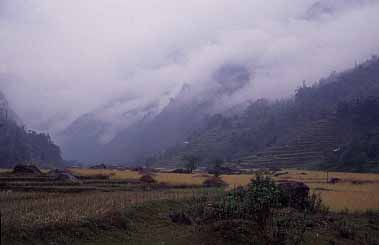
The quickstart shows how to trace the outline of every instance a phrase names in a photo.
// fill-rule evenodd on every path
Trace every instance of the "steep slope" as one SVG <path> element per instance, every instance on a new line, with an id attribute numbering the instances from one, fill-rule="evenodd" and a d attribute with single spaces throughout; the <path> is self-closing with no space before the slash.
<path id="1" fill-rule="evenodd" d="M 379 108 L 378 98 L 379 94 L 379 59 L 376 55 L 370 60 L 352 69 L 339 73 L 334 73 L 311 87 L 304 85 L 297 90 L 295 96 L 286 100 L 271 102 L 267 100 L 259 100 L 251 104 L 244 113 L 228 117 L 221 115 L 214 116 L 208 120 L 207 126 L 200 129 L 186 139 L 187 145 L 178 145 L 166 151 L 160 158 L 160 164 L 169 165 L 178 164 L 183 155 L 195 155 L 201 158 L 204 163 L 211 162 L 216 158 L 221 158 L 242 166 L 257 167 L 269 166 L 292 167 L 300 166 L 305 167 L 317 167 L 346 170 L 360 170 L 365 171 L 377 169 L 370 164 L 379 161 L 379 141 L 376 133 L 379 126 L 379 120 L 374 108 Z"/>
<path id="2" fill-rule="evenodd" d="M 183 142 L 185 138 L 203 125 L 207 116 L 220 109 L 218 103 L 228 98 L 246 86 L 250 79 L 250 72 L 246 67 L 234 64 L 225 64 L 215 71 L 208 81 L 194 85 L 184 84 L 181 90 L 168 92 L 158 98 L 135 98 L 116 105 L 113 103 L 81 117 L 63 132 L 62 139 L 63 150 L 65 158 L 88 162 L 103 161 L 124 164 L 137 164 L 137 161 L 153 157 L 170 147 Z"/>
<path id="3" fill-rule="evenodd" d="M 214 112 L 218 102 L 220 102 L 244 87 L 250 81 L 250 73 L 245 67 L 237 65 L 228 65 L 221 66 L 214 74 L 211 81 L 213 85 L 202 91 L 198 91 L 193 87 L 189 85 L 185 85 L 182 89 L 158 115 L 152 120 L 145 123 L 139 124 L 123 132 L 107 145 L 105 151 L 107 158 L 115 162 L 121 162 L 126 161 L 136 165 L 136 161 L 142 164 L 146 161 L 156 157 L 169 148 L 179 144 L 183 144 L 186 138 L 198 129 L 203 127 L 206 122 L 206 118 Z"/>
<path id="4" fill-rule="evenodd" d="M 83 115 L 76 120 L 58 136 L 59 141 L 61 142 L 63 151 L 66 159 L 78 159 L 82 161 L 90 161 L 90 162 L 98 160 L 96 153 L 112 140 L 117 134 L 139 122 L 144 121 L 149 121 L 158 114 L 166 103 L 164 96 L 161 100 L 146 100 L 134 98 L 130 98 L 114 101 L 90 113 Z"/>
<path id="5" fill-rule="evenodd" d="M 325 152 L 331 151 L 337 148 L 338 146 L 336 131 L 337 127 L 336 119 L 332 117 L 323 119 L 310 122 L 306 122 L 300 127 L 295 128 L 291 130 L 292 132 L 286 137 L 290 139 L 287 144 L 277 146 L 269 147 L 250 156 L 243 157 L 239 159 L 242 166 L 267 167 L 273 166 L 278 167 L 284 167 L 288 166 L 295 167 L 312 167 L 312 163 L 317 165 L 325 162 Z"/>
<path id="6" fill-rule="evenodd" d="M 30 130 L 27 131 L 20 121 L 16 114 L 10 108 L 4 95 L 0 91 L 0 167 L 11 167 L 19 163 L 36 163 L 45 166 L 57 166 L 63 163 L 61 156 L 59 147 L 52 142 L 50 136 L 45 134 L 40 134 Z"/>

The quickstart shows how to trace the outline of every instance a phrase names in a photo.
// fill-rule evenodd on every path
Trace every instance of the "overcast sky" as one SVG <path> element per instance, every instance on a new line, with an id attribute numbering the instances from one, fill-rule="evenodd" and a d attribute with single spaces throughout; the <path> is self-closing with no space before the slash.
<path id="1" fill-rule="evenodd" d="M 0 89 L 6 93 L 11 104 L 28 126 L 33 127 L 52 117 L 71 120 L 81 114 L 95 109 L 112 99 L 124 96 L 154 97 L 187 83 L 201 86 L 220 65 L 227 63 L 244 64 L 254 75 L 250 87 L 233 99 L 237 101 L 248 98 L 269 97 L 274 98 L 288 96 L 303 80 L 315 81 L 335 70 L 339 71 L 353 66 L 356 61 L 360 62 L 379 52 L 379 3 L 373 0 L 194 0 L 181 1 L 173 0 L 67 0 L 63 1 L 45 0 L 0 0 Z"/>

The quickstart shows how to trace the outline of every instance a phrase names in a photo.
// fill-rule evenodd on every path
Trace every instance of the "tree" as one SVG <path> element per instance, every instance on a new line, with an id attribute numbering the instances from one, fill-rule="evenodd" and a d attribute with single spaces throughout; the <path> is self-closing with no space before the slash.
<path id="1" fill-rule="evenodd" d="M 224 162 L 223 160 L 218 158 L 219 159 L 215 159 L 213 162 L 213 170 L 215 177 L 218 177 L 221 173 L 221 172 Z"/>
<path id="2" fill-rule="evenodd" d="M 192 155 L 186 155 L 182 157 L 184 158 L 182 159 L 186 162 L 185 166 L 189 173 L 192 173 L 195 168 L 196 170 L 199 160 L 200 162 L 200 158 L 196 156 Z"/>

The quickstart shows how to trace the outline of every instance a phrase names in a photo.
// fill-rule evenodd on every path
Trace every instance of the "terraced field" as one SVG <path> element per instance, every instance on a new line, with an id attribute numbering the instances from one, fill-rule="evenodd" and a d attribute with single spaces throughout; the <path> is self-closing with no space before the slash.
<path id="1" fill-rule="evenodd" d="M 335 134 L 336 130 L 335 118 L 332 118 L 320 120 L 306 124 L 294 129 L 293 132 L 289 132 L 287 138 L 292 139 L 289 143 L 275 145 L 277 146 L 270 147 L 261 152 L 241 158 L 242 164 L 250 167 L 275 166 L 295 166 L 297 165 L 302 166 L 305 162 L 309 165 L 325 162 L 325 157 L 324 152 L 336 149 L 338 145 L 337 138 Z"/>

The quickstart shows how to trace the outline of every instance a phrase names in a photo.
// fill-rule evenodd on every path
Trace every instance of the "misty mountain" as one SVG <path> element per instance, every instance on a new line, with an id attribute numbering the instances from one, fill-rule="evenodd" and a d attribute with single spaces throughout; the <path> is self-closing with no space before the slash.
<path id="1" fill-rule="evenodd" d="M 317 168 L 356 171 L 379 171 L 379 123 L 378 119 L 379 103 L 379 59 L 376 55 L 370 60 L 353 68 L 340 73 L 332 73 L 329 77 L 321 79 L 312 86 L 304 85 L 298 88 L 294 96 L 285 100 L 273 101 L 262 99 L 253 102 L 243 113 L 232 116 L 214 115 L 207 120 L 206 126 L 198 130 L 186 139 L 187 144 L 170 148 L 159 157 L 159 163 L 173 166 L 178 164 L 184 155 L 194 155 L 202 159 L 203 163 L 211 162 L 216 159 L 222 159 L 240 166 L 253 167 L 296 167 Z"/>
<path id="2" fill-rule="evenodd" d="M 62 144 L 66 159 L 77 159 L 83 161 L 95 161 L 97 156 L 95 156 L 97 152 L 112 140 L 117 134 L 139 122 L 147 122 L 156 116 L 163 109 L 161 109 L 167 102 L 163 96 L 158 100 L 144 100 L 132 98 L 114 101 L 94 111 L 81 116 L 68 126 L 64 131 L 59 134 L 58 139 Z"/>
<path id="3" fill-rule="evenodd" d="M 135 98 L 119 100 L 80 117 L 65 130 L 60 135 L 65 158 L 87 162 L 101 161 L 134 164 L 138 161 L 159 153 L 179 143 L 183 143 L 185 138 L 203 125 L 207 117 L 221 110 L 220 105 L 224 101 L 247 85 L 252 77 L 249 71 L 245 66 L 233 64 L 224 64 L 213 73 L 206 86 L 198 87 L 184 84 L 179 91 L 168 92 L 156 99 L 139 99 Z"/>
<path id="4" fill-rule="evenodd" d="M 203 164 L 211 163 L 214 159 L 223 159 L 236 165 L 250 167 L 264 167 L 271 166 L 290 167 L 325 168 L 355 171 L 376 171 L 372 163 L 379 159 L 379 139 L 377 135 L 379 128 L 376 118 L 377 99 L 379 92 L 379 60 L 377 56 L 355 67 L 339 73 L 334 72 L 309 86 L 305 83 L 296 90 L 293 97 L 276 101 L 261 99 L 252 102 L 247 100 L 243 103 L 227 108 L 224 103 L 244 88 L 252 78 L 251 73 L 244 66 L 227 64 L 220 67 L 213 73 L 206 86 L 201 89 L 186 84 L 176 93 L 167 94 L 159 100 L 142 103 L 134 98 L 126 99 L 121 102 L 113 102 L 93 112 L 82 116 L 64 131 L 68 143 L 64 144 L 65 153 L 73 159 L 88 163 L 101 161 L 109 163 L 132 165 L 153 163 L 162 166 L 176 166 L 182 163 L 183 156 L 194 155 L 202 159 Z M 118 124 L 114 123 L 115 114 L 119 117 Z"/>
<path id="5" fill-rule="evenodd" d="M 2 92 L 0 92 L 0 167 L 11 167 L 17 164 L 24 163 L 32 163 L 44 166 L 58 166 L 63 163 L 59 147 L 53 143 L 49 135 L 25 129 L 16 113 L 10 108 L 7 100 Z"/>

